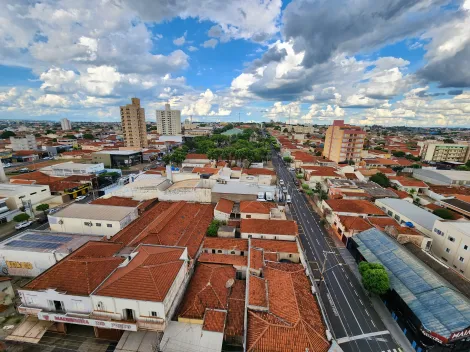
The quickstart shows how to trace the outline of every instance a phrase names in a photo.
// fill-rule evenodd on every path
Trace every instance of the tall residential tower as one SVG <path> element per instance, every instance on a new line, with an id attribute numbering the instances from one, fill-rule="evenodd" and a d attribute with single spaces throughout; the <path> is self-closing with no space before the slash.
<path id="1" fill-rule="evenodd" d="M 60 121 L 61 125 L 61 129 L 64 131 L 67 131 L 72 129 L 70 120 L 69 120 L 66 118 L 62 118 Z"/>
<path id="2" fill-rule="evenodd" d="M 360 161 L 361 150 L 363 149 L 365 134 L 361 127 L 344 124 L 344 120 L 334 120 L 332 125 L 327 129 L 324 146 L 323 155 L 327 158 L 338 163 L 348 161 L 352 161 L 356 162 Z"/>
<path id="3" fill-rule="evenodd" d="M 181 110 L 170 110 L 170 104 L 165 104 L 165 110 L 156 110 L 157 129 L 157 133 L 164 135 L 181 135 Z"/>
<path id="4" fill-rule="evenodd" d="M 145 109 L 140 107 L 140 99 L 136 98 L 131 98 L 132 104 L 128 104 L 120 107 L 122 130 L 125 142 L 125 147 L 134 147 L 139 148 L 148 147 L 147 134 L 146 130 L 145 115 Z"/>

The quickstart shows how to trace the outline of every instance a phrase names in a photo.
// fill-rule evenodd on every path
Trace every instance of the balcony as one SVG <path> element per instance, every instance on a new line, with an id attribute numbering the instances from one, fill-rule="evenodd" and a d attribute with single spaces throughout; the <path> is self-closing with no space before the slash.
<path id="1" fill-rule="evenodd" d="M 154 331 L 164 331 L 165 327 L 166 327 L 165 320 L 161 318 L 155 317 L 144 316 L 140 316 L 137 321 L 137 323 L 138 329 Z"/>
<path id="2" fill-rule="evenodd" d="M 38 313 L 42 311 L 42 309 L 40 308 L 34 308 L 25 306 L 22 304 L 17 308 L 18 312 L 18 313 L 26 315 L 36 315 L 36 317 Z"/>

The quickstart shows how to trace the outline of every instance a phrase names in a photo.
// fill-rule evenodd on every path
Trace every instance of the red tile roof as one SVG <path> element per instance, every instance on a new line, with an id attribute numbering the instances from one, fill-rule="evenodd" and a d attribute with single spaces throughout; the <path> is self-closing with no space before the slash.
<path id="1" fill-rule="evenodd" d="M 377 215 L 386 215 L 381 209 L 374 204 L 366 200 L 358 200 L 336 199 L 330 199 L 325 201 L 330 208 L 331 208 L 333 212 L 342 212 L 362 214 Z"/>
<path id="2" fill-rule="evenodd" d="M 230 214 L 232 211 L 234 204 L 234 202 L 233 201 L 222 198 L 221 198 L 217 204 L 215 208 L 215 210 L 219 211 L 226 214 Z"/>
<path id="3" fill-rule="evenodd" d="M 276 174 L 276 172 L 272 170 L 263 168 L 252 168 L 248 169 L 244 168 L 242 171 L 242 174 L 253 175 L 268 175 L 275 176 Z"/>
<path id="4" fill-rule="evenodd" d="M 218 174 L 219 170 L 220 169 L 209 167 L 194 167 L 192 171 L 192 173 L 205 174 L 214 174 L 212 175 Z"/>
<path id="5" fill-rule="evenodd" d="M 251 239 L 251 246 L 256 248 L 260 248 L 267 252 L 288 253 L 298 253 L 297 243 L 292 241 L 269 240 L 265 239 Z"/>
<path id="6" fill-rule="evenodd" d="M 445 195 L 453 195 L 457 194 L 466 195 L 470 195 L 470 188 L 461 186 L 457 187 L 445 186 L 433 185 L 429 185 L 429 189 L 438 194 Z"/>
<path id="7" fill-rule="evenodd" d="M 258 270 L 262 269 L 264 265 L 263 250 L 261 249 L 251 247 L 250 250 L 249 257 L 250 255 L 250 269 Z"/>
<path id="8" fill-rule="evenodd" d="M 376 158 L 374 159 L 364 159 L 364 162 L 368 165 L 381 165 L 396 166 L 400 164 L 397 161 L 389 159 L 380 158 Z"/>
<path id="9" fill-rule="evenodd" d="M 267 301 L 266 282 L 264 279 L 254 275 L 249 275 L 249 297 L 248 304 L 254 306 L 263 307 L 267 307 Z"/>
<path id="10" fill-rule="evenodd" d="M 205 316 L 204 314 L 203 330 L 223 333 L 224 331 L 225 323 L 227 315 L 227 311 L 223 310 L 206 309 Z"/>
<path id="11" fill-rule="evenodd" d="M 204 240 L 203 248 L 216 249 L 232 250 L 243 251 L 248 251 L 248 239 L 229 238 L 205 237 Z"/>
<path id="12" fill-rule="evenodd" d="M 99 242 L 88 242 L 73 253 L 44 272 L 24 287 L 28 290 L 45 290 L 51 288 L 72 295 L 88 296 L 95 290 L 97 286 L 103 282 L 108 276 L 124 260 L 120 257 L 112 256 L 123 247 L 119 244 Z"/>
<path id="13" fill-rule="evenodd" d="M 318 166 L 313 169 L 309 168 L 308 174 L 311 176 L 318 176 L 325 177 L 329 176 L 332 177 L 336 177 L 340 176 L 336 169 L 332 167 L 322 166 Z"/>
<path id="14" fill-rule="evenodd" d="M 226 322 L 225 331 L 225 335 L 229 337 L 238 336 L 243 336 L 244 328 L 245 299 L 246 288 L 246 284 L 244 280 L 236 280 L 232 287 L 228 302 L 228 312 Z"/>
<path id="15" fill-rule="evenodd" d="M 126 266 L 118 268 L 111 276 L 107 278 L 94 294 L 101 296 L 106 296 L 145 301 L 163 302 L 185 261 L 180 260 L 184 252 L 184 248 L 143 245 L 137 248 L 138 253 Z"/>
<path id="16" fill-rule="evenodd" d="M 221 264 L 225 264 L 235 266 L 247 267 L 248 263 L 248 260 L 246 256 L 226 254 L 203 253 L 198 257 L 198 262 L 205 263 Z"/>
<path id="17" fill-rule="evenodd" d="M 243 233 L 270 234 L 273 235 L 298 235 L 298 227 L 296 222 L 291 220 L 275 220 L 253 219 L 242 219 L 241 222 L 240 231 Z"/>
<path id="18" fill-rule="evenodd" d="M 99 198 L 91 202 L 90 204 L 97 204 L 102 205 L 117 206 L 136 207 L 138 206 L 140 202 L 131 198 L 112 196 L 113 197 L 105 198 Z"/>
<path id="19" fill-rule="evenodd" d="M 401 199 L 403 199 L 411 197 L 407 192 L 399 190 L 397 190 L 393 188 L 389 187 L 390 188 L 386 188 L 392 191 Z"/>
<path id="20" fill-rule="evenodd" d="M 325 326 L 322 320 L 319 307 L 315 298 L 312 294 L 310 284 L 302 265 L 296 264 L 269 263 L 264 272 L 268 288 L 268 302 L 269 312 L 263 312 L 248 310 L 247 343 L 247 351 L 260 351 L 279 352 L 283 351 L 300 352 L 324 352 L 328 351 L 330 345 L 326 338 Z"/>
<path id="21" fill-rule="evenodd" d="M 186 156 L 186 160 L 187 159 L 204 160 L 209 159 L 207 155 L 208 154 L 187 154 Z"/>
<path id="22" fill-rule="evenodd" d="M 240 213 L 244 213 L 265 214 L 270 214 L 271 209 L 276 207 L 276 205 L 270 202 L 248 201 L 241 201 L 240 204 Z"/>
<path id="23" fill-rule="evenodd" d="M 314 162 L 316 161 L 316 158 L 311 154 L 301 151 L 294 151 L 292 154 L 292 155 L 295 160 L 299 160 L 303 162 L 303 163 Z"/>
<path id="24" fill-rule="evenodd" d="M 184 318 L 197 319 L 203 319 L 206 308 L 219 309 L 226 309 L 228 304 L 228 299 L 230 292 L 230 287 L 227 288 L 229 281 L 235 280 L 236 272 L 234 266 L 198 263 L 184 296 L 179 316 Z"/>
<path id="25" fill-rule="evenodd" d="M 364 231 L 373 227 L 373 226 L 368 223 L 367 221 L 360 217 L 352 216 L 339 216 L 342 225 L 345 227 L 346 231 L 351 231 L 349 230 L 358 231 Z"/>
<path id="26" fill-rule="evenodd" d="M 427 189 L 428 185 L 427 184 L 420 180 L 415 179 L 402 176 L 391 176 L 388 178 L 392 181 L 395 181 L 401 183 L 399 184 L 405 187 L 422 187 L 420 188 L 426 187 Z"/>
<path id="27" fill-rule="evenodd" d="M 368 217 L 367 220 L 373 225 L 377 227 L 384 228 L 387 226 L 394 226 L 398 224 L 393 218 L 387 217 Z"/>

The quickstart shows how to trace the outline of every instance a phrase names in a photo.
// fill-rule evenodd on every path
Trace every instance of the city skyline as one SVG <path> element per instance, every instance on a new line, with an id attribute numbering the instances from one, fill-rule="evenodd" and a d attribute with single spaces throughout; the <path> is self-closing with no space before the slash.
<path id="1" fill-rule="evenodd" d="M 362 125 L 464 127 L 470 125 L 470 75 L 465 64 L 470 52 L 470 33 L 466 29 L 470 24 L 470 0 L 452 1 L 408 1 L 376 2 L 360 0 L 352 10 L 345 1 L 268 0 L 262 1 L 227 1 L 222 8 L 210 0 L 203 0 L 174 6 L 143 1 L 136 5 L 127 0 L 116 2 L 103 1 L 90 11 L 88 2 L 63 0 L 49 3 L 18 2 L 7 4 L 0 17 L 4 25 L 0 34 L 1 48 L 0 75 L 0 119 L 53 120 L 120 122 L 119 106 L 127 104 L 131 97 L 138 97 L 147 111 L 146 122 L 155 122 L 155 110 L 162 109 L 166 103 L 181 111 L 182 121 L 192 115 L 194 120 L 230 122 L 267 121 L 271 120 L 296 123 L 329 125 L 334 119 L 344 119 L 347 123 Z"/>

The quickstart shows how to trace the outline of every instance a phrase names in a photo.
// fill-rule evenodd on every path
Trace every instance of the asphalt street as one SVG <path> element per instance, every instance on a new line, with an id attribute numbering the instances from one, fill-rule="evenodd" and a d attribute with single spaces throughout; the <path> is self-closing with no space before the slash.
<path id="1" fill-rule="evenodd" d="M 273 153 L 273 164 L 277 172 L 279 179 L 283 179 L 292 198 L 290 207 L 294 220 L 298 222 L 301 241 L 304 248 L 313 273 L 316 278 L 320 278 L 320 271 L 323 266 L 325 255 L 327 255 L 324 274 L 324 281 L 319 283 L 321 297 L 332 329 L 332 333 L 342 349 L 346 352 L 364 352 L 399 351 L 398 346 L 393 340 L 389 332 L 369 302 L 368 298 L 356 278 L 344 262 L 333 242 L 320 223 L 320 217 L 314 212 L 303 193 L 299 192 L 293 181 L 296 175 L 289 171 L 277 154 Z"/>

